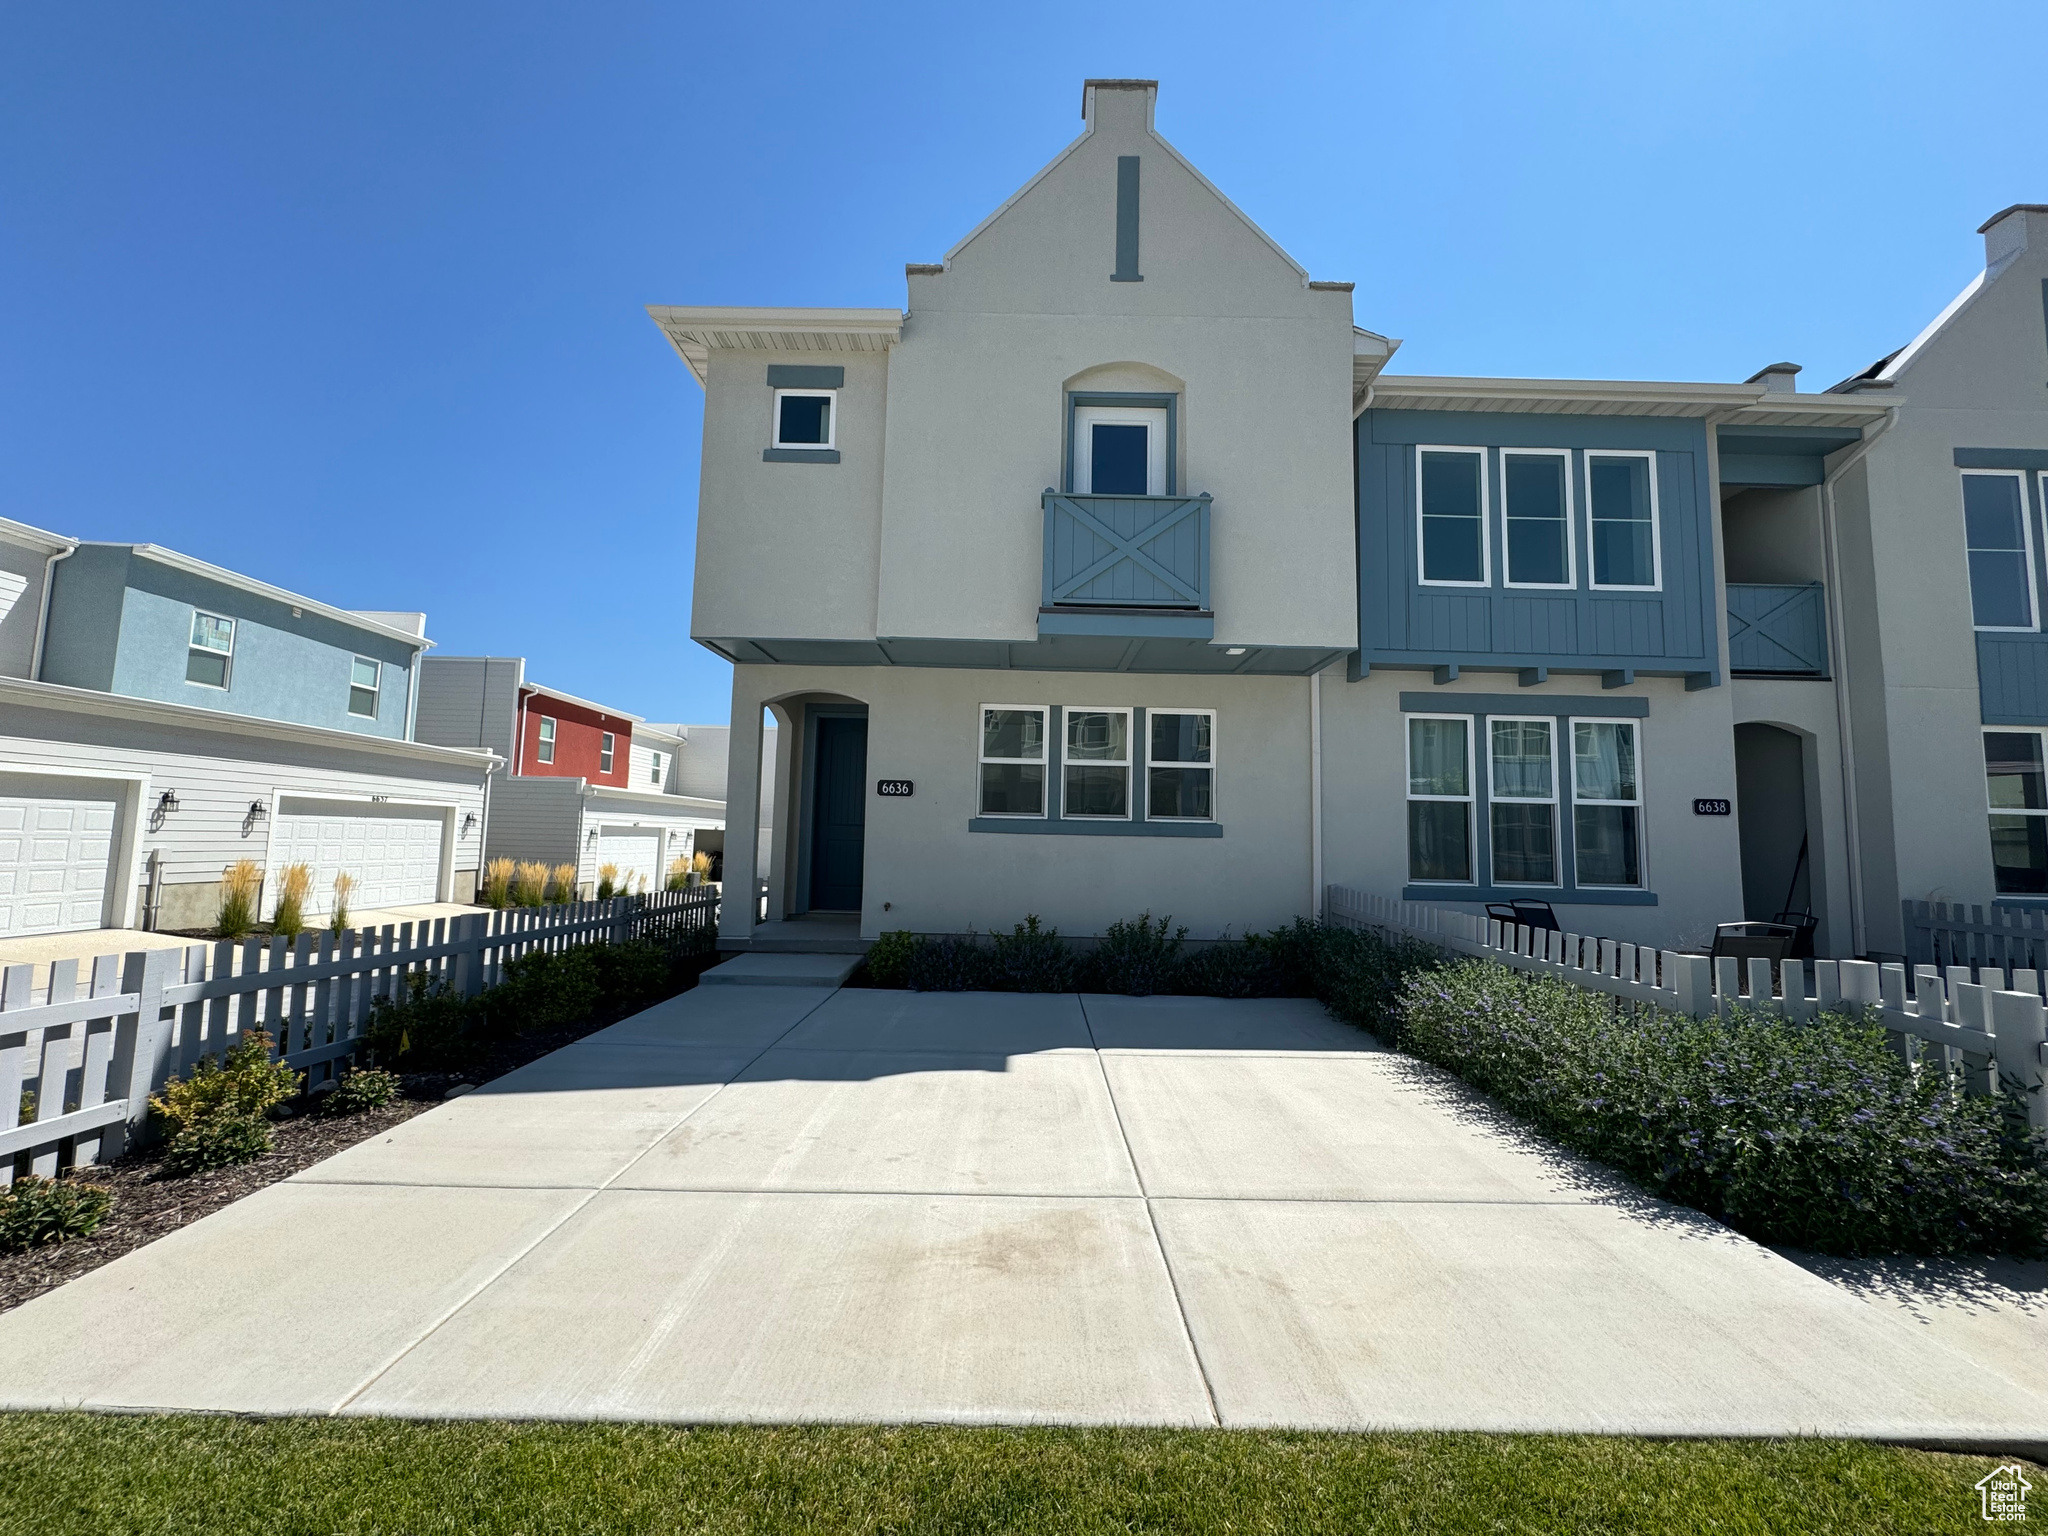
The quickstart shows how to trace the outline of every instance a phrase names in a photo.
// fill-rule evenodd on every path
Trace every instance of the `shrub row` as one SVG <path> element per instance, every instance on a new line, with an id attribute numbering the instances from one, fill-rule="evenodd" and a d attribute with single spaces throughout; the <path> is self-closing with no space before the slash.
<path id="1" fill-rule="evenodd" d="M 1390 1018 L 1399 1047 L 1453 1072 L 1558 1143 L 1611 1165 L 1657 1195 L 1708 1213 L 1760 1242 L 1844 1255 L 1977 1252 L 2048 1256 L 2048 1162 L 2012 1096 L 1969 1097 L 1939 1070 L 1913 1069 L 1892 1049 L 1886 1030 L 1840 1013 L 1803 1025 L 1745 1011 L 1706 1020 L 1623 1003 L 1555 978 L 1534 976 L 1491 962 L 1473 961 L 1413 972 Z"/>

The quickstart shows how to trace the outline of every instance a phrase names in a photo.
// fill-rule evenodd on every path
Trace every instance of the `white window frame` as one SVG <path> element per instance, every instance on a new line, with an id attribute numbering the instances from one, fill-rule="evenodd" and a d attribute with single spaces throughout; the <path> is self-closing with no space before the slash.
<path id="1" fill-rule="evenodd" d="M 975 777 L 973 793 L 976 817 L 1000 819 L 1047 819 L 1053 786 L 1053 774 L 1058 771 L 1050 724 L 1051 706 L 1041 704 L 983 703 L 976 706 L 974 733 L 976 752 Z M 1046 773 L 1042 784 L 1041 807 L 1038 812 L 990 812 L 982 807 L 982 766 L 989 763 L 1012 765 L 1037 765 Z M 1039 758 L 990 757 L 983 752 L 986 713 L 993 712 L 1036 713 L 1040 718 L 1043 755 Z"/>
<path id="2" fill-rule="evenodd" d="M 1588 555 L 1588 589 L 1605 592 L 1659 592 L 1663 591 L 1662 566 L 1661 513 L 1658 480 L 1658 456 L 1655 450 L 1618 449 L 1582 449 L 1582 467 L 1588 491 L 1585 514 Z M 1592 461 L 1596 458 L 1630 458 L 1646 461 L 1650 519 L 1653 581 L 1648 585 L 1603 584 L 1597 580 L 1596 546 L 1594 538 L 1595 500 L 1592 491 Z"/>
<path id="3" fill-rule="evenodd" d="M 1170 432 L 1170 414 L 1168 406 L 1115 406 L 1078 404 L 1072 407 L 1072 495 L 1128 495 L 1133 493 L 1095 493 L 1092 488 L 1092 427 L 1098 424 L 1125 425 L 1141 424 L 1148 427 L 1146 495 L 1166 495 L 1169 476 L 1167 445 Z"/>
<path id="4" fill-rule="evenodd" d="M 1958 505 L 1964 516 L 1966 571 L 1970 550 L 1966 504 L 1963 499 L 1963 482 L 1970 477 L 2003 478 L 2018 481 L 2022 530 L 2031 623 L 2018 626 L 1979 625 L 1975 623 L 1973 590 L 1971 596 L 1973 627 L 1977 632 L 1998 633 L 2038 633 L 2041 627 L 2041 611 L 2036 572 L 2036 558 L 2033 527 L 2034 519 L 2028 496 L 2027 473 L 2017 470 L 1979 469 L 1963 469 L 1958 472 Z M 2042 476 L 2041 483 L 2048 489 L 2048 476 Z"/>
<path id="5" fill-rule="evenodd" d="M 1415 501 L 1414 522 L 1417 562 L 1417 579 L 1421 586 L 1472 590 L 1489 588 L 1493 585 L 1491 561 L 1491 529 L 1492 523 L 1490 459 L 1488 448 L 1465 445 L 1417 445 L 1415 453 Z M 1480 466 L 1479 482 L 1482 571 L 1480 579 L 1473 581 L 1429 578 L 1426 573 L 1426 547 L 1424 537 L 1424 491 L 1423 456 L 1428 454 L 1455 454 L 1478 457 Z"/>
<path id="6" fill-rule="evenodd" d="M 349 684 L 349 696 L 347 712 L 352 718 L 376 720 L 381 708 L 381 686 L 382 664 L 374 658 L 352 654 Z M 367 714 L 356 710 L 354 706 L 354 695 L 356 690 L 366 686 L 355 681 L 355 667 L 359 664 L 367 664 L 375 669 L 376 681 L 366 687 L 372 698 L 371 708 Z"/>
<path id="7" fill-rule="evenodd" d="M 536 742 L 536 751 L 537 761 L 543 765 L 552 765 L 554 761 L 557 730 L 557 718 L 540 714 Z"/>
<path id="8" fill-rule="evenodd" d="M 1502 488 L 1503 550 L 1503 585 L 1508 588 L 1563 591 L 1577 589 L 1576 552 L 1576 509 L 1572 455 L 1569 449 L 1535 448 L 1500 448 L 1499 453 Z M 1555 458 L 1561 461 L 1564 494 L 1563 505 L 1563 530 L 1566 547 L 1566 578 L 1562 583 L 1517 581 L 1513 579 L 1509 520 L 1514 517 L 1507 472 L 1507 460 L 1510 456 Z"/>
<path id="9" fill-rule="evenodd" d="M 228 691 L 231 687 L 239 625 L 235 618 L 194 608 L 192 624 L 188 628 L 188 666 L 187 685 L 207 688 L 214 691 Z M 191 653 L 195 651 L 208 656 L 223 656 L 225 660 L 222 683 L 215 684 L 196 681 L 189 676 L 189 660 Z M 196 642 L 192 637 L 198 626 L 197 621 L 203 617 L 228 626 L 228 646 L 224 652 Z"/>
<path id="10" fill-rule="evenodd" d="M 651 766 L 650 784 L 661 785 L 664 781 L 664 758 L 662 752 L 650 750 Z"/>
<path id="11" fill-rule="evenodd" d="M 1587 882 L 1580 869 L 1575 814 L 1572 820 L 1573 870 L 1573 888 L 1589 890 L 1652 890 L 1649 862 L 1650 856 L 1646 809 L 1647 794 L 1643 720 L 1638 717 L 1592 716 L 1567 718 L 1566 728 L 1573 738 L 1571 793 L 1569 803 L 1574 809 L 1581 804 L 1592 806 L 1632 806 L 1636 809 L 1638 881 L 1630 886 Z M 1576 777 L 1576 728 L 1580 723 L 1628 727 L 1635 735 L 1635 798 L 1631 801 L 1580 798 Z"/>
<path id="12" fill-rule="evenodd" d="M 1217 710 L 1205 708 L 1162 707 L 1156 710 L 1148 708 L 1145 735 L 1145 777 L 1143 787 L 1145 798 L 1145 817 L 1146 821 L 1207 823 L 1218 821 L 1217 799 L 1219 747 L 1218 747 Z M 1149 773 L 1154 766 L 1165 768 L 1207 769 L 1210 776 L 1210 814 L 1206 816 L 1155 816 L 1150 812 Z M 1205 763 L 1180 761 L 1176 759 L 1154 760 L 1151 756 L 1151 722 L 1154 715 L 1206 715 L 1210 725 L 1210 760 Z"/>
<path id="13" fill-rule="evenodd" d="M 1061 807 L 1060 819 L 1099 824 L 1134 820 L 1136 808 L 1136 764 L 1138 756 L 1134 736 L 1134 706 L 1089 704 L 1085 705 L 1062 705 L 1058 748 L 1059 784 Z M 1126 774 L 1126 809 L 1122 817 L 1087 814 L 1076 815 L 1069 810 L 1065 776 L 1070 761 L 1076 765 L 1098 767 L 1122 767 Z M 1125 756 L 1120 762 L 1102 759 L 1069 759 L 1067 755 L 1071 722 L 1076 713 L 1121 714 L 1125 720 Z"/>
<path id="14" fill-rule="evenodd" d="M 1990 818 L 1994 816 L 2010 816 L 2048 818 L 2048 809 L 2036 810 L 1991 805 L 1989 798 L 1989 766 L 1987 761 L 1984 769 L 1986 814 L 1987 854 L 1991 851 L 1990 836 Z M 1983 726 L 1980 735 L 1985 738 L 1992 734 L 2030 734 L 2042 739 L 2044 760 L 2044 766 L 2048 766 L 2048 728 L 2024 726 Z M 2008 901 L 2041 900 L 2035 893 L 1995 892 L 1997 898 Z M 1995 888 L 1998 868 L 1993 860 L 1993 883 Z"/>
<path id="15" fill-rule="evenodd" d="M 1406 885 L 1427 885 L 1449 889 L 1477 888 L 1482 885 L 1477 864 L 1476 816 L 1478 796 L 1474 761 L 1476 748 L 1476 715 L 1432 712 L 1403 712 L 1401 716 L 1404 756 L 1403 866 Z M 1410 834 L 1405 805 L 1417 801 L 1436 803 L 1463 803 L 1466 807 L 1468 857 L 1470 861 L 1468 877 L 1462 880 L 1419 879 L 1412 874 L 1412 849 L 1407 845 Z M 1419 794 L 1413 791 L 1413 736 L 1408 723 L 1417 720 L 1461 721 L 1465 724 L 1467 793 L 1462 796 Z"/>
<path id="16" fill-rule="evenodd" d="M 1505 889 L 1552 890 L 1563 888 L 1562 840 L 1564 836 L 1562 808 L 1563 800 L 1559 769 L 1558 719 L 1554 716 L 1537 714 L 1528 716 L 1488 715 L 1486 799 L 1489 821 L 1487 886 Z M 1547 882 L 1505 881 L 1498 877 L 1491 808 L 1497 803 L 1524 805 L 1547 804 L 1553 806 L 1553 879 Z M 1550 741 L 1551 792 L 1548 798 L 1523 795 L 1502 795 L 1493 777 L 1492 729 L 1496 723 L 1516 725 L 1538 724 L 1545 727 Z M 1640 794 L 1640 768 L 1638 764 L 1638 790 Z"/>
<path id="17" fill-rule="evenodd" d="M 599 770 L 602 775 L 614 772 L 616 763 L 616 737 L 614 732 L 601 732 Z"/>
<path id="18" fill-rule="evenodd" d="M 838 401 L 841 391 L 836 389 L 798 388 L 778 388 L 772 391 L 771 444 L 773 448 L 801 451 L 824 451 L 836 448 L 836 435 L 840 415 Z M 829 402 L 827 413 L 827 440 L 823 442 L 784 442 L 781 438 L 781 403 L 785 397 L 826 398 Z"/>

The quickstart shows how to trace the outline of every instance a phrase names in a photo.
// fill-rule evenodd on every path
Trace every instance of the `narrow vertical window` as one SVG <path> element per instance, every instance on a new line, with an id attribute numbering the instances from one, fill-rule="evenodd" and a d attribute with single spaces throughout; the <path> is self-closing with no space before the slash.
<path id="1" fill-rule="evenodd" d="M 541 764 L 552 764 L 555 758 L 556 720 L 552 717 L 541 716 L 539 724 L 537 756 Z"/>
<path id="2" fill-rule="evenodd" d="M 1041 817 L 1045 815 L 1047 710 L 1042 707 L 984 706 L 981 710 L 979 753 L 979 809 L 982 816 L 1018 816 Z"/>
<path id="3" fill-rule="evenodd" d="M 1470 769 L 1470 718 L 1408 717 L 1408 790 L 1409 878 L 1414 881 L 1471 883 L 1472 877 L 1472 781 Z"/>
<path id="4" fill-rule="evenodd" d="M 1148 758 L 1146 817 L 1155 820 L 1213 820 L 1214 726 L 1213 711 L 1151 712 L 1147 716 Z"/>
<path id="5" fill-rule="evenodd" d="M 663 754 L 654 751 L 651 755 L 650 776 L 650 783 L 658 785 L 663 784 L 664 759 Z"/>
<path id="6" fill-rule="evenodd" d="M 1130 813 L 1130 711 L 1119 709 L 1072 708 L 1065 711 L 1062 794 L 1062 817 L 1067 818 L 1129 819 Z"/>
<path id="7" fill-rule="evenodd" d="M 600 763 L 600 773 L 609 774 L 613 772 L 615 757 L 615 738 L 613 733 L 605 732 L 601 734 Z"/>
<path id="8" fill-rule="evenodd" d="M 1419 539 L 1421 555 L 1421 580 L 1428 584 L 1485 585 L 1490 581 L 1484 449 L 1419 449 Z"/>
<path id="9" fill-rule="evenodd" d="M 1996 890 L 2001 895 L 2048 895 L 2048 771 L 2044 771 L 2043 737 L 2039 731 L 1985 732 L 1984 741 L 1991 844 Z"/>
<path id="10" fill-rule="evenodd" d="M 1566 452 L 1502 452 L 1505 529 L 1506 582 L 1511 586 L 1570 587 L 1575 581 L 1571 531 L 1569 456 Z"/>
<path id="11" fill-rule="evenodd" d="M 187 682 L 220 689 L 228 688 L 234 645 L 235 623 L 233 619 L 195 612 L 191 627 L 187 664 Z"/>
<path id="12" fill-rule="evenodd" d="M 1966 472 L 1961 476 L 1974 624 L 1979 629 L 2032 630 L 2037 627 L 2031 527 L 2026 510 L 2022 476 L 2016 473 Z"/>
<path id="13" fill-rule="evenodd" d="M 1490 744 L 1489 809 L 1493 879 L 1496 884 L 1557 885 L 1556 823 L 1557 791 L 1553 742 L 1555 726 L 1553 719 L 1492 719 L 1488 721 Z"/>
<path id="14" fill-rule="evenodd" d="M 1110 280 L 1120 282 L 1142 282 L 1139 267 L 1140 156 L 1119 156 L 1117 160 L 1116 228 L 1115 233 L 1115 269 Z"/>
<path id="15" fill-rule="evenodd" d="M 1637 887 L 1642 883 L 1640 845 L 1641 800 L 1636 726 L 1634 721 L 1574 721 L 1574 844 L 1578 886 Z"/>
<path id="16" fill-rule="evenodd" d="M 1591 538 L 1591 578 L 1594 587 L 1651 590 L 1661 587 L 1654 453 L 1591 453 L 1586 456 Z"/>
<path id="17" fill-rule="evenodd" d="M 374 719 L 378 711 L 381 671 L 381 664 L 374 659 L 357 656 L 352 659 L 348 714 Z"/>

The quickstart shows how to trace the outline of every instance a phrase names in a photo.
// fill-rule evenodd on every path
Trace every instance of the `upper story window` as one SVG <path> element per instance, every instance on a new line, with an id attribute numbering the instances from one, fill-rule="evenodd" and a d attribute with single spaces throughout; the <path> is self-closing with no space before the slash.
<path id="1" fill-rule="evenodd" d="M 1074 411 L 1073 488 L 1077 494 L 1106 495 L 1168 495 L 1168 411 L 1162 407 L 1078 405 Z"/>
<path id="2" fill-rule="evenodd" d="M 2023 475 L 2014 471 L 1963 471 L 1962 486 L 1974 625 L 1979 629 L 2034 631 L 2038 626 L 2031 519 L 2027 514 Z"/>
<path id="3" fill-rule="evenodd" d="M 219 689 L 228 688 L 234 645 L 236 620 L 195 611 L 192 623 L 188 653 L 186 678 L 188 682 Z"/>
<path id="4" fill-rule="evenodd" d="M 2002 895 L 2048 895 L 2048 764 L 2044 764 L 2043 736 L 2039 730 L 1999 730 L 1983 734 L 1991 842 L 1996 891 Z"/>
<path id="5" fill-rule="evenodd" d="M 373 659 L 358 656 L 353 658 L 347 711 L 352 715 L 375 719 L 378 712 L 381 670 L 381 664 Z"/>
<path id="6" fill-rule="evenodd" d="M 664 781 L 664 772 L 665 762 L 663 754 L 659 752 L 652 752 L 651 756 L 650 773 L 650 782 L 656 785 L 661 785 Z"/>
<path id="7" fill-rule="evenodd" d="M 553 717 L 541 716 L 539 723 L 537 753 L 538 761 L 543 764 L 552 764 L 555 759 L 555 751 L 557 722 Z"/>
<path id="8" fill-rule="evenodd" d="M 836 409 L 837 391 L 826 389 L 802 389 L 778 388 L 774 395 L 774 448 L 829 449 L 836 447 Z"/>
<path id="9" fill-rule="evenodd" d="M 1586 458 L 1591 540 L 1591 586 L 1629 590 L 1658 590 L 1661 586 L 1661 560 L 1659 550 L 1659 517 L 1655 475 L 1655 455 L 1651 452 L 1587 452 Z"/>
<path id="10" fill-rule="evenodd" d="M 609 774 L 614 771 L 615 751 L 615 738 L 612 732 L 602 732 L 599 764 L 601 774 Z"/>
<path id="11" fill-rule="evenodd" d="M 1146 816 L 1155 820 L 1214 820 L 1215 711 L 1152 711 L 1147 715 L 1148 757 Z"/>
<path id="12" fill-rule="evenodd" d="M 1484 448 L 1445 448 L 1419 447 L 1419 492 L 1417 509 L 1422 582 L 1433 585 L 1487 585 L 1490 581 L 1490 543 Z"/>
<path id="13" fill-rule="evenodd" d="M 1576 583 L 1572 530 L 1570 455 L 1566 450 L 1504 451 L 1501 456 L 1505 523 L 1506 583 L 1511 586 L 1572 588 Z"/>
<path id="14" fill-rule="evenodd" d="M 982 816 L 1044 816 L 1046 799 L 1046 732 L 1048 709 L 1040 706 L 984 706 L 981 710 L 979 750 L 979 811 Z"/>
<path id="15" fill-rule="evenodd" d="M 1065 712 L 1062 793 L 1062 817 L 1069 818 L 1130 819 L 1130 738 L 1131 712 L 1126 709 L 1069 708 Z"/>

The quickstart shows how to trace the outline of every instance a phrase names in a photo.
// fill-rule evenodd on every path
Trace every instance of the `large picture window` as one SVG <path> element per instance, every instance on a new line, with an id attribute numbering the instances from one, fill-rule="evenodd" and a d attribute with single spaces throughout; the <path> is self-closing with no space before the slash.
<path id="1" fill-rule="evenodd" d="M 1490 750 L 1489 817 L 1493 879 L 1496 884 L 1558 885 L 1556 819 L 1558 795 L 1554 748 L 1555 721 L 1548 718 L 1514 719 L 1488 718 Z"/>
<path id="2" fill-rule="evenodd" d="M 1961 476 L 1974 626 L 1979 629 L 2032 631 L 2037 627 L 2036 593 L 2031 528 L 2021 473 L 1966 471 Z"/>
<path id="3" fill-rule="evenodd" d="M 1151 711 L 1147 717 L 1148 752 L 1146 817 L 1157 820 L 1214 820 L 1213 783 L 1215 752 L 1213 711 Z"/>
<path id="4" fill-rule="evenodd" d="M 1594 587 L 1656 591 L 1661 585 L 1655 455 L 1650 452 L 1587 452 L 1586 465 L 1591 537 L 1591 583 Z"/>
<path id="5" fill-rule="evenodd" d="M 1507 585 L 1568 588 L 1576 585 L 1572 533 L 1570 454 L 1564 450 L 1502 451 L 1506 560 Z"/>
<path id="6" fill-rule="evenodd" d="M 1642 883 L 1640 840 L 1641 794 L 1636 723 L 1628 720 L 1573 720 L 1574 848 L 1577 884 L 1582 887 L 1639 887 Z"/>
<path id="7" fill-rule="evenodd" d="M 1046 808 L 1047 708 L 1035 706 L 984 706 L 981 710 L 979 757 L 979 815 L 1002 817 L 1044 817 Z"/>
<path id="8" fill-rule="evenodd" d="M 1066 818 L 1130 819 L 1131 742 L 1131 713 L 1128 709 L 1069 708 L 1064 711 L 1064 740 L 1061 817 Z"/>
<path id="9" fill-rule="evenodd" d="M 1419 447 L 1418 452 L 1418 530 L 1422 583 L 1442 585 L 1487 585 L 1490 581 L 1490 547 L 1484 449 Z"/>
<path id="10" fill-rule="evenodd" d="M 1472 883 L 1472 827 L 1473 789 L 1470 761 L 1470 717 L 1409 716 L 1408 721 L 1408 790 L 1409 878 L 1414 881 Z"/>
<path id="11" fill-rule="evenodd" d="M 1996 892 L 2002 895 L 2048 895 L 2048 766 L 2044 766 L 2043 734 L 2038 730 L 1985 732 L 1984 745 L 1991 846 Z"/>
<path id="12" fill-rule="evenodd" d="M 234 646 L 235 620 L 195 611 L 191 627 L 187 664 L 187 682 L 224 690 L 228 686 Z"/>

